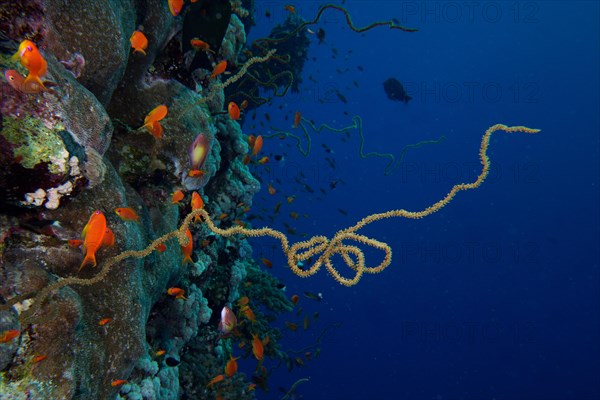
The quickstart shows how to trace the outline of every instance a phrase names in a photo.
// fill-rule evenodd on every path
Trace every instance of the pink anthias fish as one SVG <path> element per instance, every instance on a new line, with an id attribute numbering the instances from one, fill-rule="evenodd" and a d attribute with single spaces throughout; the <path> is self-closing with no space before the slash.
<path id="1" fill-rule="evenodd" d="M 11 87 L 18 91 L 22 93 L 31 94 L 37 94 L 43 91 L 47 90 L 39 84 L 36 80 L 32 80 L 26 81 L 26 78 L 19 73 L 18 71 L 14 70 L 6 70 L 4 74 L 5 78 Z M 55 86 L 55 84 L 47 81 L 44 84 L 49 87 Z"/>
<path id="2" fill-rule="evenodd" d="M 221 312 L 221 318 L 219 322 L 218 328 L 222 335 L 226 335 L 230 333 L 234 328 L 237 323 L 237 319 L 233 311 L 229 307 L 225 306 Z"/>
<path id="3" fill-rule="evenodd" d="M 210 140 L 207 134 L 200 133 L 196 138 L 190 147 L 189 151 L 190 163 L 190 168 L 193 170 L 200 170 L 202 167 L 207 157 L 210 150 Z"/>

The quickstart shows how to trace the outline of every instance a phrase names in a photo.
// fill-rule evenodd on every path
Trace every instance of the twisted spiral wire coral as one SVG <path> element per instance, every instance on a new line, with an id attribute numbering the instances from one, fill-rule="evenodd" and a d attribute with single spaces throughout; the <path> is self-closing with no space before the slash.
<path id="1" fill-rule="evenodd" d="M 290 246 L 289 241 L 284 233 L 267 227 L 252 229 L 236 226 L 224 229 L 217 227 L 206 210 L 198 209 L 187 215 L 179 229 L 166 234 L 155 240 L 144 249 L 139 251 L 129 250 L 107 260 L 98 274 L 88 279 L 73 277 L 65 278 L 46 287 L 37 294 L 33 306 L 26 312 L 22 314 L 21 319 L 25 320 L 34 315 L 41 307 L 45 299 L 54 291 L 68 285 L 77 285 L 88 286 L 99 282 L 107 276 L 113 266 L 129 258 L 143 258 L 150 254 L 158 245 L 176 237 L 181 247 L 187 245 L 189 239 L 185 236 L 186 231 L 195 220 L 195 216 L 200 216 L 202 221 L 215 234 L 227 237 L 239 234 L 248 237 L 259 237 L 270 236 L 280 241 L 282 250 L 287 258 L 288 265 L 295 274 L 301 277 L 308 277 L 317 273 L 323 266 L 337 282 L 348 287 L 358 283 L 364 273 L 378 274 L 391 264 L 392 250 L 388 244 L 357 233 L 358 230 L 374 222 L 389 218 L 400 217 L 412 219 L 419 219 L 435 213 L 448 204 L 459 191 L 474 189 L 480 186 L 489 174 L 490 162 L 487 151 L 492 133 L 500 130 L 510 133 L 520 132 L 534 134 L 541 130 L 520 126 L 509 127 L 500 123 L 487 129 L 482 139 L 479 153 L 482 166 L 482 171 L 474 182 L 456 184 L 442 199 L 421 211 L 416 212 L 399 209 L 370 215 L 358 221 L 355 225 L 339 231 L 330 239 L 324 236 L 317 235 L 306 241 L 301 241 Z M 347 243 L 352 242 L 381 250 L 384 254 L 383 260 L 377 266 L 367 267 L 364 252 L 356 245 Z M 344 277 L 334 266 L 330 258 L 339 254 L 346 264 L 355 274 L 351 277 Z M 4 310 L 21 301 L 33 297 L 30 293 L 10 299 L 0 306 L 0 310 Z M 316 261 L 306 269 L 299 267 L 299 262 L 307 260 L 312 257 L 317 257 Z"/>
<path id="2" fill-rule="evenodd" d="M 228 86 L 236 82 L 244 76 L 247 72 L 249 67 L 257 63 L 262 63 L 268 61 L 276 52 L 275 48 L 267 52 L 264 56 L 258 56 L 250 58 L 237 72 L 236 74 L 230 77 L 224 82 L 220 83 L 216 83 L 211 89 L 210 93 L 196 102 L 185 108 L 180 114 L 177 120 L 179 120 L 192 108 L 201 104 L 205 103 L 209 101 L 217 95 L 220 91 L 224 89 Z"/>

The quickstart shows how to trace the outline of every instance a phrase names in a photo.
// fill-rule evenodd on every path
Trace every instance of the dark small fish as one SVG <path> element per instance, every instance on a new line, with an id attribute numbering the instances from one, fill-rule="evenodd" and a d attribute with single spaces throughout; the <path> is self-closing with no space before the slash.
<path id="1" fill-rule="evenodd" d="M 276 285 L 277 289 L 284 290 L 286 287 L 286 285 L 282 283 L 279 283 Z"/>
<path id="2" fill-rule="evenodd" d="M 171 356 L 169 356 L 165 358 L 165 363 L 170 367 L 175 367 L 179 365 L 181 361 L 176 358 Z"/>
<path id="3" fill-rule="evenodd" d="M 274 155 L 274 159 L 277 161 L 279 161 L 283 160 L 284 156 L 282 155 Z"/>
<path id="4" fill-rule="evenodd" d="M 325 157 L 326 162 L 327 162 L 332 169 L 336 169 L 336 167 L 335 160 L 331 159 L 333 158 Z"/>
<path id="5" fill-rule="evenodd" d="M 319 28 L 317 32 L 317 37 L 319 41 L 319 45 L 320 44 L 324 43 L 325 37 L 325 31 L 321 28 Z"/>
<path id="6" fill-rule="evenodd" d="M 320 293 L 316 294 L 311 292 L 306 291 L 302 293 L 304 296 L 312 300 L 318 301 L 319 302 L 323 300 L 323 296 L 322 293 Z"/>
<path id="7" fill-rule="evenodd" d="M 252 378 L 251 377 L 253 383 L 254 383 L 265 392 L 269 390 L 266 377 L 256 376 L 258 375 L 253 375 Z"/>
<path id="8" fill-rule="evenodd" d="M 266 120 L 269 121 L 270 121 L 270 115 L 267 113 L 264 114 Z"/>
<path id="9" fill-rule="evenodd" d="M 346 210 L 339 208 L 336 210 L 343 215 L 347 216 L 348 214 L 348 212 Z"/>
<path id="10" fill-rule="evenodd" d="M 409 103 L 407 102 L 413 98 L 408 95 L 403 86 L 396 78 L 390 78 L 383 82 L 384 89 L 389 99 L 396 101 L 402 101 L 405 103 Z"/>
<path id="11" fill-rule="evenodd" d="M 345 104 L 349 103 L 348 102 L 347 98 L 342 94 L 338 91 L 335 92 L 337 96 L 340 100 L 341 101 Z"/>
<path id="12" fill-rule="evenodd" d="M 271 16 L 271 14 L 269 10 L 267 9 L 265 12 L 265 16 L 266 18 L 270 18 Z"/>
<path id="13" fill-rule="evenodd" d="M 357 69 L 362 72 L 364 71 L 364 68 L 363 67 L 359 65 L 358 67 L 357 65 Z"/>

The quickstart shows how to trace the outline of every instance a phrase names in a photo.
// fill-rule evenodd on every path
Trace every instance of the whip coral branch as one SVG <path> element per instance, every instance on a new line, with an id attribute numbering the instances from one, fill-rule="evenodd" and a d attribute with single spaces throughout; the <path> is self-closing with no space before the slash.
<path id="1" fill-rule="evenodd" d="M 294 35 L 306 27 L 318 23 L 323 13 L 328 9 L 333 9 L 344 13 L 347 25 L 352 30 L 358 34 L 379 26 L 387 26 L 391 29 L 400 30 L 406 32 L 415 32 L 419 29 L 406 27 L 396 24 L 392 21 L 377 21 L 363 27 L 356 27 L 353 22 L 350 14 L 344 7 L 333 4 L 325 4 L 319 8 L 314 19 L 303 23 L 293 30 L 280 38 L 265 38 L 257 40 L 257 42 L 263 42 L 278 43 L 286 40 Z"/>
<path id="2" fill-rule="evenodd" d="M 312 141 L 305 124 L 307 124 L 314 132 L 319 133 L 324 130 L 327 130 L 336 133 L 343 133 L 355 129 L 359 132 L 360 144 L 358 152 L 361 159 L 365 159 L 370 157 L 385 158 L 389 160 L 385 167 L 384 172 L 385 176 L 392 174 L 398 167 L 404 158 L 409 149 L 419 148 L 419 147 L 430 144 L 438 144 L 445 140 L 445 136 L 441 136 L 436 140 L 424 140 L 413 144 L 409 144 L 404 147 L 397 158 L 391 153 L 370 152 L 366 153 L 364 151 L 365 138 L 363 132 L 362 119 L 357 115 L 352 118 L 352 124 L 342 128 L 334 128 L 326 124 L 321 124 L 318 127 L 309 120 L 301 116 L 299 126 L 302 130 L 307 144 L 306 151 L 302 147 L 302 140 L 299 136 L 289 132 L 272 127 L 271 128 L 275 133 L 268 135 L 262 134 L 263 138 L 268 139 L 283 136 L 291 138 L 296 141 L 296 146 L 299 151 L 304 157 L 308 157 L 311 149 Z"/>
<path id="3" fill-rule="evenodd" d="M 181 119 L 190 109 L 201 104 L 205 103 L 209 101 L 218 93 L 223 89 L 232 84 L 236 82 L 243 77 L 246 73 L 249 67 L 256 63 L 260 63 L 265 62 L 271 58 L 277 50 L 273 49 L 268 51 L 266 55 L 262 56 L 258 56 L 250 58 L 239 70 L 236 74 L 230 77 L 224 82 L 215 84 L 211 89 L 210 93 L 205 97 L 187 107 L 182 111 L 177 120 Z"/>
<path id="4" fill-rule="evenodd" d="M 129 258 L 143 258 L 150 254 L 159 244 L 176 237 L 180 246 L 186 246 L 189 240 L 185 233 L 198 215 L 202 221 L 215 234 L 227 237 L 238 235 L 253 237 L 269 236 L 279 240 L 283 252 L 287 257 L 288 265 L 295 274 L 301 277 L 313 276 L 323 265 L 338 283 L 349 287 L 357 284 L 364 273 L 376 274 L 382 271 L 391 264 L 392 250 L 388 244 L 366 236 L 356 233 L 360 229 L 374 222 L 385 219 L 399 217 L 413 219 L 419 219 L 437 212 L 449 203 L 459 191 L 474 189 L 480 186 L 489 174 L 490 162 L 487 152 L 491 135 L 500 130 L 509 133 L 522 133 L 535 134 L 541 130 L 520 126 L 509 126 L 498 124 L 487 129 L 482 139 L 479 153 L 482 166 L 482 171 L 474 182 L 456 184 L 442 199 L 421 211 L 409 211 L 400 209 L 369 215 L 350 227 L 339 231 L 330 239 L 324 236 L 314 236 L 309 240 L 296 243 L 290 246 L 289 241 L 284 233 L 267 227 L 255 229 L 250 229 L 239 226 L 222 229 L 216 226 L 205 209 L 197 209 L 187 215 L 179 229 L 166 234 L 155 240 L 144 249 L 137 251 L 129 250 L 107 260 L 98 275 L 88 279 L 69 277 L 47 286 L 35 296 L 33 306 L 21 315 L 21 320 L 26 320 L 40 310 L 43 303 L 52 292 L 68 285 L 79 285 L 88 286 L 99 282 L 107 276 L 113 266 Z M 381 250 L 384 254 L 383 260 L 374 267 L 367 266 L 363 251 L 357 245 L 345 243 L 351 242 L 368 246 Z M 354 272 L 354 276 L 348 278 L 341 275 L 331 261 L 331 257 L 337 254 L 341 256 L 348 267 Z M 5 310 L 28 297 L 20 296 L 9 300 L 0 306 L 0 310 Z M 313 265 L 306 269 L 299 268 L 298 263 L 312 257 L 317 257 Z"/>

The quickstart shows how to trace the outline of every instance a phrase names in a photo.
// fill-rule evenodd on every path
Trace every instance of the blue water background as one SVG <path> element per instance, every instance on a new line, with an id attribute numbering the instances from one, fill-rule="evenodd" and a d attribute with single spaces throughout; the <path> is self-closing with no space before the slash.
<path id="1" fill-rule="evenodd" d="M 274 225 L 282 230 L 284 221 L 311 235 L 330 235 L 372 213 L 401 208 L 418 212 L 442 198 L 455 183 L 472 181 L 480 170 L 478 151 L 484 129 L 496 123 L 543 129 L 538 135 L 496 133 L 491 139 L 491 177 L 478 189 L 461 193 L 442 211 L 418 221 L 398 219 L 375 223 L 361 232 L 388 243 L 394 251 L 393 264 L 379 275 L 367 275 L 353 288 L 342 287 L 323 270 L 313 277 L 302 280 L 288 271 L 277 242 L 254 239 L 255 256 L 270 258 L 289 295 L 310 291 L 324 295 L 321 304 L 301 296 L 302 315 L 291 313 L 284 319 L 302 324 L 303 315 L 319 311 L 319 320 L 306 331 L 289 332 L 286 347 L 293 350 L 312 343 L 316 334 L 332 323 L 343 325 L 324 334 L 320 356 L 289 374 L 283 366 L 272 371 L 269 393 L 256 392 L 260 399 L 279 399 L 295 380 L 309 376 L 311 381 L 298 386 L 297 395 L 305 399 L 600 399 L 599 262 L 599 11 L 598 2 L 447 2 L 349 1 L 345 4 L 358 26 L 393 17 L 420 32 L 407 33 L 380 27 L 359 35 L 348 28 L 341 13 L 329 10 L 315 27 L 326 30 L 325 44 L 319 45 L 313 36 L 300 94 L 291 94 L 259 109 L 257 120 L 244 123 L 245 134 L 266 134 L 270 127 L 290 130 L 295 111 L 316 122 L 341 127 L 351 124 L 351 115 L 360 115 L 364 121 L 365 151 L 400 153 L 404 145 L 445 135 L 445 142 L 408 151 L 403 164 L 390 175 L 384 177 L 385 159 L 358 157 L 358 134 L 354 130 L 347 144 L 332 132 L 313 133 L 313 149 L 309 157 L 302 157 L 289 140 L 266 140 L 265 154 L 286 154 L 284 163 L 270 163 L 271 173 L 262 172 L 263 186 L 252 211 L 267 217 L 277 202 L 284 201 Z M 257 2 L 258 26 L 253 28 L 251 38 L 261 37 L 287 16 L 280 2 Z M 407 104 L 388 100 L 381 83 L 390 76 L 402 81 L 414 99 Z M 301 16 L 312 20 L 320 3 L 293 3 Z M 316 193 L 305 193 L 294 180 L 301 170 Z M 369 266 L 380 262 L 380 253 L 365 250 Z M 332 87 L 349 99 L 346 105 L 331 93 Z M 240 359 L 241 368 L 251 373 L 254 363 Z M 311 217 L 292 220 L 288 215 L 291 210 Z M 272 197 L 265 192 L 269 181 L 279 191 Z M 294 203 L 287 205 L 283 195 L 298 195 Z M 331 156 L 337 161 L 335 171 L 324 160 Z M 350 274 L 338 257 L 336 264 L 342 273 Z M 340 182 L 334 190 L 329 186 L 333 180 Z M 324 152 L 323 142 L 335 153 Z M 267 126 L 251 128 L 262 120 Z"/>

